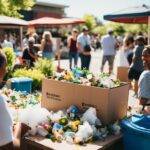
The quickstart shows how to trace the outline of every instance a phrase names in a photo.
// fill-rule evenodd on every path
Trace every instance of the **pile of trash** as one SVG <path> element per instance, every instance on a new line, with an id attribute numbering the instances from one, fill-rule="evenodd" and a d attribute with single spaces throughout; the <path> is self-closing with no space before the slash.
<path id="1" fill-rule="evenodd" d="M 55 142 L 61 142 L 64 140 L 72 144 L 82 144 L 97 140 L 101 140 L 105 139 L 108 135 L 113 134 L 120 134 L 120 127 L 118 122 L 112 125 L 107 126 L 103 126 L 103 125 L 98 117 L 97 117 L 95 108 L 91 107 L 85 111 L 84 112 L 74 105 L 72 105 L 66 110 L 61 110 L 55 113 L 52 111 L 50 112 L 44 108 L 41 108 L 37 110 L 35 109 L 31 109 L 25 112 L 21 116 L 20 122 L 22 122 L 26 124 L 31 127 L 31 130 L 28 132 L 33 135 L 37 134 L 43 137 L 50 139 Z M 37 112 L 38 110 L 38 114 L 37 116 Z"/>
<path id="2" fill-rule="evenodd" d="M 0 90 L 1 95 L 2 95 L 7 102 L 10 108 L 11 107 L 17 109 L 23 109 L 28 107 L 31 106 L 31 107 L 39 103 L 41 99 L 41 93 L 38 92 L 30 94 L 29 93 L 17 91 L 9 89 L 5 87 L 4 88 Z"/>
<path id="3" fill-rule="evenodd" d="M 84 85 L 89 86 L 93 86 L 105 88 L 112 88 L 120 86 L 122 83 L 118 80 L 116 80 L 112 79 L 110 75 L 106 73 L 101 73 L 97 79 L 94 75 L 95 74 L 93 74 L 89 71 L 84 69 L 82 70 L 79 68 L 74 68 L 76 69 L 72 69 L 72 71 L 66 71 L 66 70 L 60 73 L 57 72 L 50 78 L 60 81 L 70 82 Z"/>

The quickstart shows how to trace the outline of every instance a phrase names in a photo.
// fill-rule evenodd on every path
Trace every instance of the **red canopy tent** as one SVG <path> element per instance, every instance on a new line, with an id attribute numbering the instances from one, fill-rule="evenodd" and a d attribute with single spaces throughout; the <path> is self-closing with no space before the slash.
<path id="1" fill-rule="evenodd" d="M 75 18 L 61 18 L 61 19 L 49 17 L 43 17 L 41 18 L 29 21 L 29 26 L 46 26 L 44 27 L 55 26 L 63 25 L 78 24 L 85 23 L 85 21 L 81 19 Z"/>
<path id="2" fill-rule="evenodd" d="M 86 22 L 82 19 L 76 18 L 63 18 L 60 20 L 66 24 L 81 24 Z"/>

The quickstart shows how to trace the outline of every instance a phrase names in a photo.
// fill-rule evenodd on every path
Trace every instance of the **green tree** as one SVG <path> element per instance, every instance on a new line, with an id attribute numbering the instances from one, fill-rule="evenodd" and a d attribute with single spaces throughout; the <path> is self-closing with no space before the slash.
<path id="1" fill-rule="evenodd" d="M 89 14 L 85 14 L 84 17 L 83 17 L 86 22 L 85 25 L 89 28 L 87 29 L 92 30 L 96 25 L 97 21 L 94 15 Z"/>
<path id="2" fill-rule="evenodd" d="M 124 24 L 120 23 L 117 23 L 111 22 L 107 24 L 106 23 L 106 28 L 109 29 L 109 28 L 113 29 L 116 35 L 121 35 L 125 33 L 126 31 L 124 27 Z"/>
<path id="3" fill-rule="evenodd" d="M 96 33 L 102 35 L 106 34 L 107 30 L 105 25 L 101 25 L 103 26 L 98 26 L 94 28 L 93 27 L 92 33 Z"/>
<path id="4" fill-rule="evenodd" d="M 36 0 L 0 0 L 0 14 L 3 15 L 15 17 L 22 17 L 20 13 L 19 14 L 20 10 L 30 10 L 33 5 L 34 5 L 35 1 Z"/>
<path id="5" fill-rule="evenodd" d="M 136 34 L 140 32 L 145 33 L 149 32 L 148 31 L 148 25 L 144 24 L 124 24 L 124 28 L 125 28 L 127 33 L 129 33 Z"/>

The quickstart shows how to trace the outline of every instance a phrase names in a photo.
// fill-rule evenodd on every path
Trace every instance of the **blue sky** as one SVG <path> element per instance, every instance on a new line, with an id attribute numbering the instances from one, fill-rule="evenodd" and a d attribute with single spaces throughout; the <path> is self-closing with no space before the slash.
<path id="1" fill-rule="evenodd" d="M 132 6 L 140 5 L 145 4 L 150 5 L 150 0 L 43 0 L 44 1 L 50 1 L 52 3 L 64 4 L 69 6 L 70 7 L 66 8 L 66 12 L 67 16 L 71 17 L 75 17 L 82 18 L 84 14 L 92 14 L 102 19 L 104 14 L 105 14 L 119 10 L 123 8 L 126 8 Z"/>

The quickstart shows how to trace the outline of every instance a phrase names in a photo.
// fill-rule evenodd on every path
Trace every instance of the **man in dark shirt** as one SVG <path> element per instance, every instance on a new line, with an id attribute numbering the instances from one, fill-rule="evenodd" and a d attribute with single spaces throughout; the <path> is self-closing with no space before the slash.
<path id="1" fill-rule="evenodd" d="M 37 53 L 37 49 L 34 45 L 35 41 L 33 37 L 29 38 L 29 42 L 28 40 L 29 45 L 28 48 L 25 49 L 23 53 L 22 60 L 23 58 L 24 63 L 30 67 L 31 67 L 35 64 L 34 63 L 38 58 Z"/>

